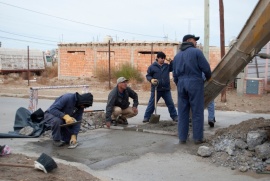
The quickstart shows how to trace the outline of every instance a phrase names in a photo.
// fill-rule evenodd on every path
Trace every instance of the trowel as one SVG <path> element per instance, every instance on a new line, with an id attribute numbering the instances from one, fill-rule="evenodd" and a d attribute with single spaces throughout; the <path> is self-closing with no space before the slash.
<path id="1" fill-rule="evenodd" d="M 149 120 L 149 123 L 153 123 L 154 124 L 158 123 L 160 119 L 160 115 L 156 114 L 157 104 L 157 86 L 159 85 L 156 85 L 155 88 L 155 96 L 154 94 L 155 98 L 154 100 L 155 108 L 155 114 L 152 114 Z"/>
<path id="2" fill-rule="evenodd" d="M 73 125 L 81 123 L 83 121 L 77 121 L 77 120 L 73 118 L 74 123 L 73 121 L 73 123 L 65 124 L 60 125 L 60 127 L 64 127 Z"/>

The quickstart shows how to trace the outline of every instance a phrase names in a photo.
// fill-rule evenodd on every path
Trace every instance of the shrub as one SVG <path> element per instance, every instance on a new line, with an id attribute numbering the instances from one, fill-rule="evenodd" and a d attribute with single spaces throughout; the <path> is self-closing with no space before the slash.
<path id="1" fill-rule="evenodd" d="M 122 65 L 119 69 L 120 70 L 117 70 L 112 73 L 114 78 L 123 77 L 128 78 L 126 79 L 131 79 L 135 80 L 140 83 L 143 82 L 143 77 L 141 73 L 130 64 L 128 63 L 126 63 Z"/>

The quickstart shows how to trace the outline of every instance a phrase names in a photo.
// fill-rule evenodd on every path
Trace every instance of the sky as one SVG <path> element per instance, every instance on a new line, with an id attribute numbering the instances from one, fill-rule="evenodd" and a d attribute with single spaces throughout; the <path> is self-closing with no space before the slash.
<path id="1" fill-rule="evenodd" d="M 26 49 L 28 45 L 30 49 L 50 50 L 56 48 L 58 43 L 73 43 L 102 42 L 106 36 L 111 36 L 114 41 L 148 41 L 153 42 L 166 40 L 181 42 L 182 38 L 185 34 L 193 34 L 200 37 L 199 43 L 204 44 L 204 0 L 104 0 L 4 0 L 0 0 L 0 40 L 2 48 L 9 48 Z M 223 0 L 224 10 L 225 45 L 228 45 L 231 39 L 237 37 L 259 0 Z M 219 0 L 209 0 L 210 10 L 209 14 L 210 22 L 209 46 L 220 46 Z"/>

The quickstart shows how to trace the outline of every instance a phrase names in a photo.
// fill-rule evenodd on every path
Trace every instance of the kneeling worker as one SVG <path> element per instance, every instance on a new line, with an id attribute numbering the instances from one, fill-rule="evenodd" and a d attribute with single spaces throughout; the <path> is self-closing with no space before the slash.
<path id="1" fill-rule="evenodd" d="M 111 92 L 109 93 L 108 98 L 106 109 L 106 125 L 109 129 L 111 124 L 113 121 L 115 126 L 117 123 L 128 124 L 127 119 L 125 118 L 130 118 L 135 116 L 139 113 L 137 107 L 139 103 L 138 102 L 138 96 L 136 92 L 134 91 L 129 87 L 127 85 L 128 80 L 127 79 L 123 77 L 119 77 L 117 80 L 117 86 L 113 88 Z M 129 97 L 133 99 L 133 105 L 131 108 L 130 106 Z"/>
<path id="2" fill-rule="evenodd" d="M 81 121 L 82 119 L 83 112 L 86 107 L 92 106 L 93 101 L 93 97 L 91 93 L 80 94 L 76 92 L 77 93 L 68 93 L 63 95 L 56 99 L 54 103 L 45 111 L 44 117 L 44 121 L 51 127 L 52 133 L 52 137 L 54 141 L 54 146 L 63 146 L 66 144 L 75 145 L 77 141 L 77 136 L 79 132 L 80 128 L 80 123 L 62 127 L 60 126 L 64 124 L 69 124 L 73 123 L 77 121 Z"/>

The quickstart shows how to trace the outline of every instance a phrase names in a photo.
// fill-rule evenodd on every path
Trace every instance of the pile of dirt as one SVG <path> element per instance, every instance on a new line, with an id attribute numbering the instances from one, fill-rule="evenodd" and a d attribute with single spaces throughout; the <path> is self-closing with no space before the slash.
<path id="1" fill-rule="evenodd" d="M 53 181 L 72 181 L 76 180 L 87 181 L 99 181 L 99 179 L 88 173 L 77 168 L 73 166 L 67 165 L 65 165 L 61 163 L 57 163 L 57 168 L 48 173 L 44 173 L 44 172 L 40 170 L 34 169 L 34 162 L 39 158 L 30 157 L 20 154 L 9 154 L 11 155 L 0 156 L 0 162 L 3 163 L 19 164 L 28 165 L 33 165 L 33 168 L 20 167 L 6 166 L 0 166 L 0 180 L 9 180 L 32 181 L 40 180 Z"/>

